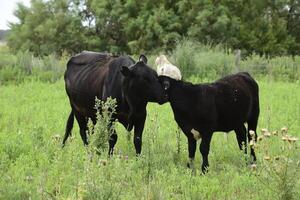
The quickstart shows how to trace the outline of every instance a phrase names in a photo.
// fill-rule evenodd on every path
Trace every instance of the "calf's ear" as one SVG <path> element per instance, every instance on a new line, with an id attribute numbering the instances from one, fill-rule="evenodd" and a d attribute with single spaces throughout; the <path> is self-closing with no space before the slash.
<path id="1" fill-rule="evenodd" d="M 124 66 L 123 65 L 120 69 L 120 70 L 123 75 L 123 76 L 127 77 L 131 77 L 132 75 L 132 73 L 128 67 Z"/>
<path id="2" fill-rule="evenodd" d="M 147 57 L 145 55 L 141 54 L 139 58 L 139 61 L 141 61 L 145 63 L 146 65 L 148 60 Z"/>

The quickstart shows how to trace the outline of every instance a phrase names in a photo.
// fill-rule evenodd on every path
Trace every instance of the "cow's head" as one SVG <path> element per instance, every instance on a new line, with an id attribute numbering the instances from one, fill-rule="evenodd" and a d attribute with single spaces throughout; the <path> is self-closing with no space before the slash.
<path id="1" fill-rule="evenodd" d="M 160 104 L 164 104 L 163 94 L 163 90 L 162 86 L 159 82 L 157 72 L 151 68 L 147 64 L 147 59 L 145 55 L 141 55 L 138 61 L 133 65 L 129 67 L 122 66 L 121 71 L 124 77 L 123 88 L 124 94 L 129 102 L 128 103 L 134 104 L 138 103 L 155 102 Z"/>

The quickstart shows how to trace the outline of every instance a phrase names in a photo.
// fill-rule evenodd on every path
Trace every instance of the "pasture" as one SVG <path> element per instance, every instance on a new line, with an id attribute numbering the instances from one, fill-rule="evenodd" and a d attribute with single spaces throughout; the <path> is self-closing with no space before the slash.
<path id="1" fill-rule="evenodd" d="M 27 7 L 24 0 L 1 2 L 1 7 L 6 8 L 5 4 L 15 4 L 13 14 L 17 21 L 6 22 L 10 30 L 0 30 L 0 200 L 177 200 L 300 200 L 300 10 L 299 1 L 199 1 L 195 0 L 159 1 L 142 1 L 124 0 L 120 1 L 82 0 L 31 0 Z M 161 102 L 163 93 L 154 71 L 144 66 L 146 61 L 153 69 L 156 57 L 164 53 L 170 62 L 180 69 L 183 79 L 195 83 L 207 83 L 236 72 L 247 71 L 259 84 L 260 114 L 257 127 L 258 139 L 249 141 L 247 156 L 240 149 L 234 132 L 213 134 L 210 147 L 208 172 L 204 176 L 201 171 L 202 158 L 198 141 L 193 171 L 187 167 L 188 157 L 187 139 L 176 123 L 169 103 L 162 105 L 148 103 L 147 116 L 143 134 L 141 155 L 136 156 L 140 151 L 141 128 L 144 122 L 146 101 Z M 208 86 L 203 90 L 193 90 L 183 86 L 184 94 L 173 88 L 167 90 L 178 120 L 186 132 L 191 131 L 195 138 L 199 132 L 207 142 L 210 138 L 204 133 L 218 124 L 224 131 L 233 128 L 242 133 L 242 123 L 236 118 L 243 118 L 246 108 L 256 107 L 256 92 L 246 92 L 248 83 L 243 84 L 241 76 L 234 81 L 227 81 L 232 87 L 226 87 L 216 101 Z M 78 124 L 75 119 L 72 134 L 62 149 L 68 115 L 71 126 L 74 115 L 81 121 L 81 134 L 84 141 L 86 125 L 84 116 L 89 116 L 95 94 L 101 99 L 111 96 L 117 97 L 119 108 L 118 118 L 129 129 L 134 125 L 136 129 L 135 137 L 120 124 L 109 124 L 112 99 L 95 105 L 102 107 L 102 115 L 96 115 L 98 122 L 95 127 L 89 119 L 87 134 L 89 145 L 84 146 L 80 136 Z M 67 96 L 63 78 L 69 58 L 83 51 L 110 52 L 112 56 L 84 52 L 69 63 L 65 79 L 70 100 Z M 117 136 L 108 137 L 108 127 L 116 128 L 118 139 L 112 158 L 108 156 L 108 141 L 112 146 Z M 117 54 L 126 54 L 136 60 L 140 57 L 142 62 L 133 67 L 133 61 L 128 58 L 116 59 Z M 257 110 L 253 109 L 246 120 L 256 124 Z M 257 159 L 257 163 L 251 163 L 250 146 L 254 148 Z M 207 145 L 202 145 L 201 150 L 206 161 Z M 183 96 L 198 99 L 194 101 L 181 101 Z M 193 158 L 194 140 L 190 141 L 190 153 Z M 201 117 L 193 115 L 196 110 L 202 112 Z M 220 122 L 216 115 L 229 119 Z M 194 119 L 199 119 L 204 123 L 198 126 Z M 219 113 L 211 112 L 216 107 L 221 108 Z M 1 12 L 0 17 L 4 19 L 7 12 Z M 200 100 L 206 109 L 199 109 Z M 73 106 L 71 115 L 70 101 Z M 110 59 L 110 65 L 105 64 Z M 243 137 L 240 133 L 240 142 Z"/>
<path id="2" fill-rule="evenodd" d="M 260 115 L 258 129 L 258 135 L 263 136 L 261 129 L 266 128 L 272 132 L 278 129 L 278 133 L 271 133 L 270 137 L 265 137 L 259 142 L 256 150 L 258 159 L 257 165 L 251 167 L 248 161 L 249 153 L 246 158 L 238 148 L 234 132 L 230 132 L 227 136 L 222 133 L 215 133 L 212 139 L 210 154 L 210 166 L 208 175 L 201 175 L 200 165 L 201 161 L 198 141 L 195 164 L 196 174 L 192 173 L 186 166 L 188 160 L 187 145 L 187 140 L 184 134 L 179 131 L 173 117 L 173 113 L 168 103 L 161 106 L 157 104 L 148 104 L 148 112 L 143 137 L 142 157 L 136 158 L 131 134 L 126 132 L 120 124 L 117 125 L 118 139 L 114 156 L 108 159 L 106 154 L 91 158 L 88 149 L 83 146 L 79 133 L 77 122 L 74 123 L 72 139 L 67 141 L 66 147 L 62 149 L 61 144 L 70 107 L 62 79 L 54 83 L 47 83 L 32 79 L 16 85 L 0 85 L 0 199 L 175 199 L 300 199 L 300 151 L 299 141 L 294 143 L 281 140 L 286 133 L 281 132 L 281 127 L 288 126 L 288 134 L 300 138 L 300 81 L 291 82 L 275 81 L 264 78 L 258 78 L 260 88 Z M 195 76 L 192 82 L 199 82 Z"/>

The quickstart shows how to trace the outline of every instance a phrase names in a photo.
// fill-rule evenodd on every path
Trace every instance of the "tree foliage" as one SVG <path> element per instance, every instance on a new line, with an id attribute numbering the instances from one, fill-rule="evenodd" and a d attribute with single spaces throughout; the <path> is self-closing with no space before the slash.
<path id="1" fill-rule="evenodd" d="M 28 50 L 40 55 L 56 52 L 60 54 L 65 51 L 71 53 L 78 52 L 84 49 L 99 51 L 106 51 L 114 53 L 129 53 L 133 54 L 143 52 L 167 50 L 173 49 L 176 43 L 183 38 L 188 37 L 202 43 L 217 44 L 223 44 L 232 49 L 238 48 L 250 53 L 257 53 L 261 55 L 267 55 L 300 54 L 300 0 L 267 0 L 263 1 L 259 0 L 150 0 L 139 1 L 128 0 L 32 0 L 30 8 L 19 3 L 14 15 L 19 19 L 18 23 L 11 23 L 11 32 L 7 42 L 13 50 Z"/>

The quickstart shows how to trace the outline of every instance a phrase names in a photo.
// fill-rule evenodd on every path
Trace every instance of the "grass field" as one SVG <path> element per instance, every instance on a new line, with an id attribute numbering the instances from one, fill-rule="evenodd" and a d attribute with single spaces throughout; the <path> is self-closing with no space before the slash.
<path id="1" fill-rule="evenodd" d="M 201 175 L 200 170 L 201 159 L 199 149 L 196 153 L 196 175 L 186 168 L 187 156 L 187 142 L 183 133 L 179 132 L 169 104 L 160 105 L 156 104 L 149 104 L 147 108 L 148 114 L 143 137 L 142 157 L 136 158 L 132 138 L 121 125 L 117 126 L 119 138 L 116 148 L 116 154 L 110 159 L 105 155 L 91 159 L 79 136 L 77 122 L 73 129 L 73 138 L 67 142 L 67 146 L 61 150 L 61 137 L 63 137 L 66 122 L 70 109 L 62 80 L 55 83 L 47 83 L 35 81 L 30 81 L 17 85 L 0 86 L 0 199 L 300 199 L 300 156 L 299 141 L 295 143 L 282 142 L 280 130 L 283 126 L 289 127 L 288 133 L 299 138 L 300 134 L 300 83 L 276 82 L 259 79 L 261 114 L 259 120 L 258 133 L 263 128 L 267 128 L 271 131 L 279 130 L 278 136 L 272 134 L 271 138 L 264 138 L 258 145 L 257 150 L 258 160 L 256 169 L 251 169 L 250 165 L 245 160 L 243 153 L 239 151 L 234 133 L 225 134 L 221 133 L 215 133 L 212 140 L 210 155 L 210 167 L 209 172 L 206 176 Z"/>

